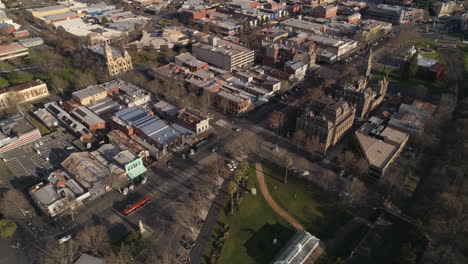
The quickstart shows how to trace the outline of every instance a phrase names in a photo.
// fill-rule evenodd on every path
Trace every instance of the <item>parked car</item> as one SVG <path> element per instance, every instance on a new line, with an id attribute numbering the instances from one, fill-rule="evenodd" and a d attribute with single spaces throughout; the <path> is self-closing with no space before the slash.
<path id="1" fill-rule="evenodd" d="M 190 155 L 194 155 L 195 154 L 195 150 L 194 149 L 190 149 L 189 153 Z"/>
<path id="2" fill-rule="evenodd" d="M 216 153 L 217 148 L 215 147 L 213 147 L 209 150 L 214 153 L 215 151 Z"/>
<path id="3" fill-rule="evenodd" d="M 166 163 L 166 167 L 168 168 L 172 168 L 172 162 L 171 161 L 167 161 Z"/>
<path id="4" fill-rule="evenodd" d="M 242 131 L 241 130 L 241 128 L 240 128 L 237 127 L 232 129 L 236 132 Z"/>
<path id="5" fill-rule="evenodd" d="M 68 241 L 72 238 L 71 235 L 67 235 L 59 239 L 59 244 L 60 244 L 64 243 Z"/>
<path id="6" fill-rule="evenodd" d="M 343 177 L 345 173 L 345 170 L 343 169 L 339 171 L 338 175 L 341 177 Z"/>
<path id="7" fill-rule="evenodd" d="M 182 153 L 181 157 L 184 161 L 187 157 L 185 153 Z"/>

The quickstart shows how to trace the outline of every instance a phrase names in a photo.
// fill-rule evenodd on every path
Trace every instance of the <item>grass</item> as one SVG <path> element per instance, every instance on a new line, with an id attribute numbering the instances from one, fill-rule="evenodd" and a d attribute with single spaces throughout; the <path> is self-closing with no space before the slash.
<path id="1" fill-rule="evenodd" d="M 287 242 L 294 234 L 292 227 L 277 215 L 274 212 L 266 203 L 258 190 L 257 195 L 245 194 L 241 200 L 236 214 L 232 215 L 222 213 L 218 221 L 230 226 L 229 233 L 229 237 L 224 246 L 221 257 L 218 263 L 225 264 L 231 264 L 268 263 L 273 259 L 275 255 Z M 254 167 L 251 167 L 248 172 L 249 176 L 249 187 L 255 186 L 256 182 L 255 171 Z M 211 242 L 205 253 L 202 263 L 209 263 L 209 259 L 210 253 L 213 247 L 214 237 L 212 237 Z M 278 239 L 278 243 L 274 246 L 272 242 L 274 238 Z"/>
<path id="2" fill-rule="evenodd" d="M 438 46 L 436 42 L 432 40 L 428 39 L 418 39 L 416 40 L 407 42 L 408 46 L 409 47 L 403 50 L 400 55 L 404 56 L 406 55 L 408 50 L 410 46 L 415 46 L 416 49 L 425 48 L 428 46 L 435 51 L 432 53 L 428 53 L 420 52 L 419 54 L 424 57 L 430 58 L 436 60 L 441 63 L 445 63 L 443 58 L 440 54 L 438 50 Z"/>
<path id="3" fill-rule="evenodd" d="M 420 85 L 424 86 L 428 88 L 428 94 L 439 94 L 443 92 L 445 86 L 442 80 L 438 80 L 434 82 L 426 81 L 427 80 L 413 78 L 413 79 L 404 80 L 401 78 L 401 74 L 399 69 L 394 70 L 390 69 L 373 73 L 374 77 L 378 79 L 383 77 L 386 74 L 388 74 L 389 82 L 397 86 L 403 90 L 409 91 Z"/>
<path id="4" fill-rule="evenodd" d="M 39 129 L 40 132 L 42 136 L 46 135 L 46 134 L 50 133 L 50 130 L 45 126 L 37 120 L 35 119 L 31 119 L 31 123 L 38 129 Z"/>
<path id="5" fill-rule="evenodd" d="M 153 61 L 157 61 L 159 60 L 161 56 L 159 53 L 152 51 L 143 50 L 141 51 L 130 52 L 131 54 L 133 64 L 137 65 L 138 66 L 144 66 Z"/>
<path id="6" fill-rule="evenodd" d="M 305 229 L 322 240 L 326 240 L 332 237 L 339 228 L 351 220 L 352 216 L 345 208 L 337 203 L 332 201 L 316 188 L 307 182 L 293 177 L 288 177 L 288 185 L 272 177 L 268 177 L 269 174 L 282 180 L 284 172 L 267 166 L 263 165 L 266 183 L 270 193 L 274 200 L 286 211 L 303 225 Z"/>
<path id="7" fill-rule="evenodd" d="M 464 64 L 464 68 L 465 72 L 468 72 L 468 45 L 463 44 L 459 44 L 458 46 L 462 51 L 463 60 Z"/>

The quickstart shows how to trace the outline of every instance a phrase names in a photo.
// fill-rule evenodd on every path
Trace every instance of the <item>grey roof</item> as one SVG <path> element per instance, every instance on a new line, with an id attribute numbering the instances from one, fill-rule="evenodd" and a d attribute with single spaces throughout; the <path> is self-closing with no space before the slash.
<path id="1" fill-rule="evenodd" d="M 81 120 L 81 121 L 89 126 L 102 123 L 106 122 L 90 110 L 87 108 L 83 106 L 79 106 L 71 111 L 71 113 Z"/>
<path id="2" fill-rule="evenodd" d="M 105 261 L 101 259 L 97 258 L 87 254 L 83 253 L 74 263 L 75 264 L 105 264 Z"/>
<path id="3" fill-rule="evenodd" d="M 105 91 L 103 88 L 98 85 L 93 85 L 95 86 L 90 86 L 86 88 L 72 93 L 72 97 L 73 96 L 80 99 L 88 97 L 101 93 Z"/>
<path id="4" fill-rule="evenodd" d="M 35 12 L 44 12 L 56 10 L 60 10 L 66 8 L 68 8 L 62 5 L 55 5 L 53 6 L 49 6 L 37 8 L 33 8 L 28 10 L 28 11 Z"/>
<path id="5" fill-rule="evenodd" d="M 94 53 L 98 54 L 102 56 L 106 56 L 105 55 L 104 45 L 100 44 L 96 44 L 98 45 L 90 46 L 87 48 Z M 111 51 L 114 58 L 121 57 L 122 55 L 122 54 L 119 50 L 114 47 L 110 46 Z"/>
<path id="6" fill-rule="evenodd" d="M 42 17 L 46 20 L 57 20 L 66 18 L 75 16 L 79 15 L 75 12 L 71 11 L 67 11 L 67 12 L 51 15 L 46 16 Z"/>
<path id="7" fill-rule="evenodd" d="M 136 158 L 137 157 L 128 150 L 124 150 L 116 154 L 113 158 L 116 162 L 120 164 L 125 165 L 135 160 Z"/>
<path id="8" fill-rule="evenodd" d="M 144 118 L 149 116 L 149 114 L 141 108 L 136 106 L 133 106 L 122 110 L 115 113 L 115 117 L 127 125 L 133 125 L 134 122 L 139 121 Z"/>
<path id="9" fill-rule="evenodd" d="M 115 155 L 117 155 L 121 150 L 111 144 L 105 144 L 98 148 L 97 151 L 98 152 L 106 158 L 106 159 L 111 161 Z"/>
<path id="10" fill-rule="evenodd" d="M 303 229 L 302 231 L 298 231 L 283 249 L 273 262 L 273 264 L 300 264 L 304 263 L 313 251 L 319 244 L 320 240 Z"/>

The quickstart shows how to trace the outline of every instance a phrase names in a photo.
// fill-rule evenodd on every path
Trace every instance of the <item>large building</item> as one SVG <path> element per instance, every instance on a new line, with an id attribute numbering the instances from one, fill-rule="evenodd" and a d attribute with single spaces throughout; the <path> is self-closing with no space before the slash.
<path id="1" fill-rule="evenodd" d="M 14 107 L 18 104 L 29 102 L 47 97 L 50 94 L 45 83 L 39 80 L 35 81 L 31 81 L 7 88 L 0 91 L 0 109 L 11 108 L 9 107 Z"/>
<path id="2" fill-rule="evenodd" d="M 28 48 L 25 47 L 18 43 L 14 42 L 13 43 L 9 43 L 0 45 L 0 61 L 11 59 L 19 57 L 28 56 L 29 54 Z"/>
<path id="3" fill-rule="evenodd" d="M 439 2 L 435 3 L 433 8 L 436 17 L 442 17 L 449 16 L 458 11 L 463 9 L 463 5 L 461 2 L 453 1 L 450 1 L 446 2 Z"/>
<path id="4" fill-rule="evenodd" d="M 350 39 L 334 37 L 330 36 L 320 35 L 311 35 L 306 38 L 310 41 L 314 42 L 319 50 L 319 60 L 320 58 L 320 51 L 324 51 L 332 55 L 338 59 L 348 55 L 354 51 L 358 50 L 358 42 L 354 40 Z"/>
<path id="5" fill-rule="evenodd" d="M 392 116 L 388 124 L 390 126 L 401 130 L 411 135 L 419 135 L 423 133 L 425 123 L 431 118 L 436 109 L 435 105 L 425 102 L 415 100 L 412 105 L 405 104 L 401 104 L 397 113 Z"/>
<path id="6" fill-rule="evenodd" d="M 89 47 L 89 50 L 95 54 L 101 59 L 103 60 L 107 68 L 108 75 L 112 77 L 133 69 L 132 60 L 130 56 L 127 51 L 122 52 L 115 48 L 114 48 L 107 44 L 103 45 L 97 45 Z"/>
<path id="7" fill-rule="evenodd" d="M 194 132 L 197 136 L 208 130 L 210 127 L 209 121 L 210 119 L 204 114 L 194 109 L 187 109 L 189 108 L 182 110 L 178 116 L 176 122 L 181 125 L 189 129 Z"/>
<path id="8" fill-rule="evenodd" d="M 231 72 L 234 68 L 238 68 L 242 67 L 246 65 L 253 65 L 254 61 L 254 51 L 247 48 L 241 45 L 230 42 L 216 37 L 212 37 L 208 43 L 200 43 L 194 44 L 192 48 L 194 56 L 198 59 Z"/>
<path id="9" fill-rule="evenodd" d="M 47 215 L 51 217 L 54 217 L 67 211 L 70 213 L 77 208 L 82 205 L 85 200 L 90 197 L 90 192 L 81 186 L 66 172 L 61 170 L 58 170 L 51 173 L 48 177 L 46 183 L 42 182 L 29 189 L 29 193 L 32 199 L 41 210 Z"/>
<path id="10" fill-rule="evenodd" d="M 353 107 L 345 101 L 341 99 L 336 100 L 326 96 L 323 96 L 314 100 L 304 114 L 297 119 L 296 126 L 296 130 L 301 130 L 309 137 L 317 137 L 322 145 L 322 150 L 325 151 L 330 147 L 336 144 L 339 140 L 353 125 L 355 115 L 355 111 Z"/>
<path id="11" fill-rule="evenodd" d="M 377 4 L 379 5 L 369 7 L 365 12 L 364 15 L 367 18 L 388 22 L 395 24 L 399 24 L 408 23 L 416 21 L 423 19 L 424 15 L 424 10 L 422 9 L 398 6 L 394 6 L 382 4 Z"/>
<path id="12" fill-rule="evenodd" d="M 356 131 L 355 135 L 355 139 L 358 151 L 362 157 L 364 157 L 369 163 L 369 175 L 370 175 L 376 178 L 381 178 L 385 173 L 389 166 L 401 152 L 408 142 L 409 136 L 408 134 L 402 131 L 386 126 L 383 120 L 376 118 L 372 118 Z"/>

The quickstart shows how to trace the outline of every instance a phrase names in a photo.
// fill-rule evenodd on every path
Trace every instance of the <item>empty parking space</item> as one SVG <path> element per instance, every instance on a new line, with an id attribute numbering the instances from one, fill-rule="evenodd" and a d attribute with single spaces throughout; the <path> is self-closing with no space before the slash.
<path id="1" fill-rule="evenodd" d="M 14 176 L 19 177 L 28 176 L 32 174 L 15 158 L 14 158 L 6 161 L 6 164 L 10 170 L 14 175 Z"/>

